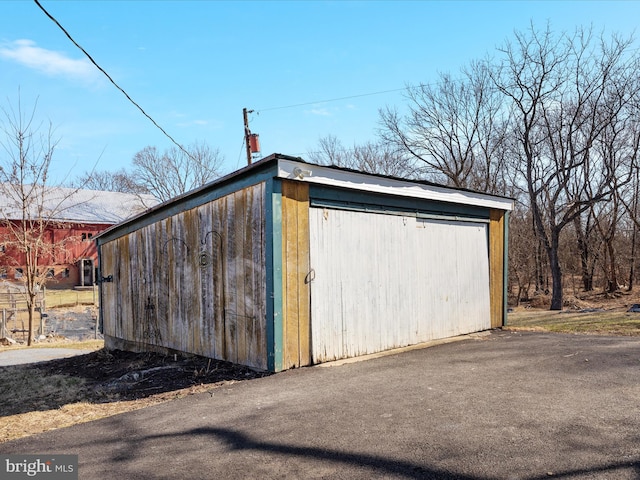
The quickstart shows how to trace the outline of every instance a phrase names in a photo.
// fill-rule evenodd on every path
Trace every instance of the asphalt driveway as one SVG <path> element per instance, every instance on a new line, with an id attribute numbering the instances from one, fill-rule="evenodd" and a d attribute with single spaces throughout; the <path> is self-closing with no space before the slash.
<path id="1" fill-rule="evenodd" d="M 80 479 L 190 479 L 325 478 L 329 479 L 402 478 L 512 479 L 581 478 L 640 479 L 640 338 L 584 336 L 496 331 L 487 336 L 340 366 L 303 368 L 260 379 L 229 385 L 215 390 L 141 410 L 0 445 L 0 453 L 78 454 Z"/>
<path id="2" fill-rule="evenodd" d="M 90 353 L 95 350 L 83 349 L 57 348 L 27 348 L 20 349 L 0 351 L 0 367 L 25 364 L 49 361 L 55 359 L 63 358 Z"/>

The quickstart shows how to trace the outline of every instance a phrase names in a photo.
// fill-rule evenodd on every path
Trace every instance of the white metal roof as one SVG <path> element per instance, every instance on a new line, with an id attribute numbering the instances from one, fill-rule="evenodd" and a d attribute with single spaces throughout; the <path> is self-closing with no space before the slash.
<path id="1" fill-rule="evenodd" d="M 159 203 L 153 196 L 115 192 L 99 191 L 58 187 L 45 187 L 42 217 L 52 220 L 79 223 L 115 224 L 132 217 Z M 11 186 L 6 184 L 0 184 L 0 218 L 14 220 L 22 218 L 22 209 Z M 37 217 L 37 202 L 32 202 L 30 209 L 31 218 Z M 43 187 L 34 187 L 38 189 Z"/>
<path id="2" fill-rule="evenodd" d="M 467 190 L 440 186 L 425 182 L 418 182 L 342 169 L 311 164 L 282 158 L 278 158 L 278 177 L 313 183 L 371 192 L 462 204 L 510 211 L 513 210 L 513 199 Z"/>

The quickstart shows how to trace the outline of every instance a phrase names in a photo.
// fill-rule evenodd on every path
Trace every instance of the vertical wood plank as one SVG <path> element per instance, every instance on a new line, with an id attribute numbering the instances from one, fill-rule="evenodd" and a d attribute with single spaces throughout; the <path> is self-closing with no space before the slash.
<path id="1" fill-rule="evenodd" d="M 105 288 L 104 300 L 105 334 L 143 347 L 151 345 L 178 350 L 267 369 L 266 318 L 265 200 L 265 187 L 261 182 L 208 203 L 163 219 L 102 246 L 104 275 L 114 275 L 114 283 Z M 201 266 L 201 255 L 207 253 L 208 262 Z"/>
<path id="2" fill-rule="evenodd" d="M 118 241 L 113 241 L 101 246 L 101 253 L 100 257 L 101 263 L 100 267 L 101 271 L 101 276 L 106 277 L 110 275 L 113 276 L 114 281 L 101 284 L 102 297 L 101 297 L 103 331 L 105 335 L 116 336 L 121 328 L 121 317 L 118 311 L 118 305 L 117 290 L 115 287 L 115 281 L 119 278 L 116 259 L 118 258 L 116 252 Z"/>
<path id="3" fill-rule="evenodd" d="M 219 282 L 216 273 L 216 260 L 218 256 L 215 251 L 219 248 L 219 234 L 215 231 L 213 206 L 210 202 L 199 207 L 200 249 L 198 253 L 200 272 L 200 292 L 202 335 L 200 347 L 203 355 L 215 358 L 218 353 L 215 327 L 217 318 L 216 313 L 216 292 Z"/>
<path id="4" fill-rule="evenodd" d="M 196 208 L 183 212 L 183 238 L 186 245 L 182 280 L 183 284 L 182 295 L 188 300 L 183 302 L 181 315 L 183 319 L 184 337 L 184 345 L 185 351 L 197 353 L 202 352 L 202 319 L 200 298 L 201 292 L 200 283 L 201 277 L 198 264 L 200 239 L 199 218 Z"/>
<path id="5" fill-rule="evenodd" d="M 118 323 L 117 334 L 123 338 L 128 338 L 132 335 L 128 332 L 128 328 L 131 324 L 132 314 L 132 300 L 129 294 L 131 290 L 129 282 L 129 270 L 130 266 L 129 237 L 125 237 L 118 242 L 118 250 L 117 254 L 121 256 L 117 271 L 117 282 L 114 275 L 114 285 L 117 293 L 116 298 L 118 313 Z"/>
<path id="6" fill-rule="evenodd" d="M 503 301 L 504 255 L 504 219 L 505 215 L 503 211 L 495 210 L 490 210 L 489 243 L 489 252 L 490 258 L 489 262 L 490 278 L 490 296 L 491 328 L 497 328 L 503 326 Z"/>
<path id="7" fill-rule="evenodd" d="M 225 359 L 232 362 L 237 363 L 238 359 L 237 354 L 237 312 L 238 308 L 237 303 L 237 277 L 236 273 L 237 261 L 237 250 L 236 231 L 234 227 L 235 211 L 235 205 L 232 194 L 231 196 L 224 197 L 225 207 L 224 215 L 225 219 L 223 229 L 225 265 L 225 288 L 224 309 L 223 313 L 225 334 Z"/>
<path id="8" fill-rule="evenodd" d="M 307 365 L 311 364 L 310 345 L 310 296 L 309 287 L 305 280 L 309 272 L 309 192 L 308 185 L 304 183 L 283 181 L 282 188 L 283 267 L 284 298 L 283 333 L 283 368 Z"/>
<path id="9" fill-rule="evenodd" d="M 246 290 L 246 278 L 251 274 L 250 261 L 250 250 L 251 246 L 246 244 L 248 240 L 245 226 L 246 204 L 247 189 L 234 193 L 233 200 L 235 207 L 235 215 L 233 220 L 236 252 L 235 261 L 236 281 L 235 279 L 236 291 L 236 306 L 235 313 L 236 329 L 237 361 L 244 362 L 248 356 L 247 345 L 247 329 L 249 317 L 252 312 L 247 308 L 249 300 Z"/>
<path id="10" fill-rule="evenodd" d="M 225 254 L 225 232 L 224 227 L 225 219 L 224 202 L 220 200 L 212 204 L 212 256 L 213 277 L 214 287 L 213 292 L 214 326 L 214 347 L 216 355 L 215 358 L 226 359 L 225 355 L 226 349 L 225 324 L 224 311 L 225 307 L 226 287 L 226 266 L 227 262 Z"/>
<path id="11" fill-rule="evenodd" d="M 309 189 L 308 184 L 298 183 L 297 200 L 297 259 L 298 309 L 299 362 L 299 366 L 311 365 L 311 342 L 310 319 L 310 289 L 308 276 L 310 272 L 309 237 Z"/>
<path id="12" fill-rule="evenodd" d="M 247 290 L 251 292 L 251 315 L 250 330 L 248 334 L 248 343 L 249 351 L 248 358 L 251 363 L 256 365 L 266 361 L 267 352 L 266 345 L 266 327 L 265 316 L 259 305 L 266 299 L 266 284 L 265 265 L 264 208 L 264 184 L 259 184 L 250 191 L 250 195 L 247 201 L 247 211 L 251 213 L 246 216 L 246 231 L 250 231 L 251 247 L 248 253 L 251 267 L 251 275 L 247 276 Z"/>
<path id="13" fill-rule="evenodd" d="M 296 185 L 289 182 L 283 182 L 282 189 L 282 201 L 283 271 L 283 298 L 284 302 L 283 315 L 283 368 L 289 368 L 297 366 L 299 353 L 298 340 L 297 309 L 297 277 L 296 273 L 297 251 L 297 233 L 296 229 L 297 219 L 297 210 L 295 206 Z"/>

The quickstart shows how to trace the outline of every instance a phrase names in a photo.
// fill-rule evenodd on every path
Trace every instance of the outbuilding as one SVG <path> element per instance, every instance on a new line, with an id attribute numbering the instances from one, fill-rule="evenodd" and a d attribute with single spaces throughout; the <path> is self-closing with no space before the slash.
<path id="1" fill-rule="evenodd" d="M 506 290 L 508 215 L 514 202 L 508 198 L 433 184 L 308 163 L 299 158 L 274 154 L 223 178 L 153 208 L 102 233 L 97 239 L 101 270 L 101 316 L 106 347 L 138 351 L 186 352 L 273 371 L 353 357 L 502 326 L 506 317 Z"/>

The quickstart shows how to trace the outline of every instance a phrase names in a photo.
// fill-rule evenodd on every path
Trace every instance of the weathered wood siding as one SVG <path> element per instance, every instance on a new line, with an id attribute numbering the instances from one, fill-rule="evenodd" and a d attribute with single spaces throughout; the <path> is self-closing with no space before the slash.
<path id="1" fill-rule="evenodd" d="M 311 287 L 312 354 L 314 363 L 366 354 L 490 328 L 488 224 L 425 219 L 408 216 L 390 215 L 323 208 L 310 208 L 310 240 L 311 268 L 316 272 Z"/>
<path id="2" fill-rule="evenodd" d="M 489 240 L 490 262 L 491 327 L 496 328 L 503 326 L 504 321 L 503 317 L 504 313 L 504 272 L 505 224 L 505 212 L 491 209 L 490 214 Z"/>
<path id="3" fill-rule="evenodd" d="M 102 276 L 113 275 L 113 282 L 102 285 L 104 335 L 135 345 L 142 349 L 154 346 L 196 354 L 261 368 L 267 368 L 266 321 L 264 183 L 260 183 L 189 210 L 169 217 L 106 243 L 101 248 Z"/>
<path id="4" fill-rule="evenodd" d="M 310 296 L 309 283 L 310 279 L 309 254 L 309 185 L 300 182 L 282 181 L 282 247 L 283 271 L 282 275 L 283 293 L 283 369 L 309 365 L 311 361 L 310 348 L 311 337 L 310 326 Z"/>

